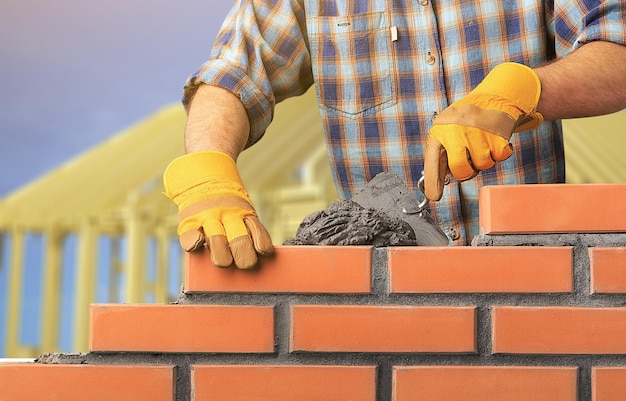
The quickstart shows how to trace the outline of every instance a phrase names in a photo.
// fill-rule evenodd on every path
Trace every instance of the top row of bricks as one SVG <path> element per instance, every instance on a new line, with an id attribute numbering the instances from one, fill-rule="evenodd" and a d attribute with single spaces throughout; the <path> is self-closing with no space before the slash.
<path id="1" fill-rule="evenodd" d="M 387 288 L 377 290 L 392 293 L 568 293 L 574 291 L 574 249 L 569 247 L 504 246 L 500 247 L 393 247 L 387 249 L 387 263 L 378 274 L 386 275 Z M 372 247 L 312 246 L 277 246 L 275 256 L 261 258 L 258 267 L 252 270 L 222 269 L 212 266 L 208 252 L 188 254 L 185 293 L 281 293 L 368 294 L 374 292 L 372 281 L 374 274 Z M 626 247 L 602 248 L 589 248 L 591 293 L 626 293 Z"/>
<path id="2" fill-rule="evenodd" d="M 504 293 L 565 293 L 573 291 L 573 250 L 569 247 L 404 247 L 389 249 L 386 269 L 388 288 L 384 290 L 393 293 Z M 188 255 L 185 292 L 317 293 L 364 294 L 372 292 L 372 247 L 300 247 L 278 246 L 276 256 L 262 257 L 257 268 L 249 271 L 213 268 L 207 251 Z M 542 185 L 488 186 L 480 189 L 480 226 L 483 234 L 578 233 L 597 233 L 626 232 L 626 214 L 622 205 L 626 195 L 626 184 L 599 184 L 567 185 Z M 590 256 L 595 251 L 591 266 L 591 293 L 626 292 L 626 273 L 615 275 L 615 262 L 626 267 L 623 248 L 612 250 L 590 249 Z"/>
<path id="3" fill-rule="evenodd" d="M 480 229 L 483 234 L 540 234 L 563 233 L 603 233 L 626 232 L 626 215 L 624 208 L 626 197 L 626 184 L 540 184 L 536 185 L 516 185 L 488 186 L 481 188 L 479 195 L 479 211 Z"/>

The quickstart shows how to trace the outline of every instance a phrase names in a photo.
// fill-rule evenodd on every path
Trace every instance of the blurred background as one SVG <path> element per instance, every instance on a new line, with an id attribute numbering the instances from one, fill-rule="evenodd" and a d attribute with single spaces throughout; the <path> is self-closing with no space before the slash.
<path id="1" fill-rule="evenodd" d="M 0 77 L 0 130 L 2 137 L 0 148 L 0 196 L 3 196 L 105 140 L 163 107 L 179 101 L 184 81 L 206 58 L 221 23 L 232 1 L 183 0 L 175 2 L 170 0 L 113 0 L 101 3 L 72 0 L 45 1 L 41 0 L 1 0 L 0 19 L 0 41 L 2 73 Z"/>
<path id="2" fill-rule="evenodd" d="M 162 192 L 161 174 L 170 161 L 183 153 L 184 112 L 179 103 L 185 78 L 204 62 L 231 1 L 189 0 L 112 0 L 102 3 L 73 0 L 0 0 L 0 357 L 35 357 L 44 352 L 83 352 L 88 350 L 88 305 L 92 302 L 171 302 L 177 299 L 183 280 L 185 261 L 176 241 L 176 211 Z M 276 245 L 293 235 L 303 216 L 326 207 L 336 196 L 328 167 L 314 91 L 278 105 L 275 120 L 263 141 L 240 156 L 239 170 L 262 220 L 268 227 Z M 565 122 L 569 182 L 626 182 L 625 142 L 626 112 L 609 116 Z M 298 132 L 298 142 L 287 133 Z"/>

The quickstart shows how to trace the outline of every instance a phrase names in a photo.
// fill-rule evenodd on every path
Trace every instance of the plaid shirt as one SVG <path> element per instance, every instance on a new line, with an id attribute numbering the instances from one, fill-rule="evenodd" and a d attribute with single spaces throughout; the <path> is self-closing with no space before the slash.
<path id="1" fill-rule="evenodd" d="M 381 171 L 396 173 L 422 199 L 416 184 L 423 169 L 423 150 L 433 115 L 470 92 L 494 66 L 509 60 L 533 67 L 565 55 L 585 42 L 603 40 L 626 44 L 626 10 L 622 0 L 240 0 L 227 16 L 208 61 L 190 77 L 185 87 L 184 104 L 192 98 L 196 84 L 202 82 L 226 88 L 240 97 L 246 108 L 251 122 L 250 146 L 261 138 L 272 118 L 274 104 L 286 98 L 304 93 L 313 83 L 316 87 L 333 175 L 340 197 L 349 198 Z M 513 135 L 514 156 L 469 181 L 461 182 L 450 179 L 441 201 L 431 203 L 431 213 L 455 244 L 467 244 L 478 231 L 478 190 L 482 185 L 565 182 L 563 142 L 560 121 L 548 121 L 535 130 Z"/>

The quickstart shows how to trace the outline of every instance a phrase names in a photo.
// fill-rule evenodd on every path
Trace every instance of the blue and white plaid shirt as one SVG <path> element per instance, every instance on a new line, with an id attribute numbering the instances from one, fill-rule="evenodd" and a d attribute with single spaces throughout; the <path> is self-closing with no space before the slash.
<path id="1" fill-rule="evenodd" d="M 416 185 L 423 169 L 423 150 L 434 115 L 470 92 L 498 64 L 511 61 L 534 67 L 557 57 L 562 57 L 588 41 L 603 40 L 626 44 L 626 7 L 623 0 L 252 0 L 239 0 L 227 16 L 208 61 L 190 77 L 185 87 L 184 104 L 190 102 L 197 84 L 203 82 L 225 88 L 241 98 L 251 122 L 250 146 L 261 138 L 272 118 L 274 105 L 289 97 L 303 94 L 312 84 L 316 87 L 331 165 L 339 195 L 348 199 L 381 171 L 396 173 L 421 198 Z M 431 204 L 431 213 L 455 244 L 467 244 L 478 231 L 478 190 L 482 185 L 564 182 L 565 172 L 561 126 L 559 121 L 547 121 L 537 129 L 512 136 L 514 155 L 470 181 L 458 182 L 453 179 L 446 185 L 442 200 Z"/>

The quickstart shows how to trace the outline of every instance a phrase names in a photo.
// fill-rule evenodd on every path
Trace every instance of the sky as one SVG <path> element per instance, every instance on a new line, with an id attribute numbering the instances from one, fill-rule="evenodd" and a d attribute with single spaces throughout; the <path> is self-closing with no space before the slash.
<path id="1" fill-rule="evenodd" d="M 182 87 L 187 77 L 205 61 L 221 24 L 233 1 L 229 0 L 110 0 L 103 2 L 76 0 L 0 0 L 0 198 L 59 166 L 154 113 L 162 107 L 180 102 Z"/>

